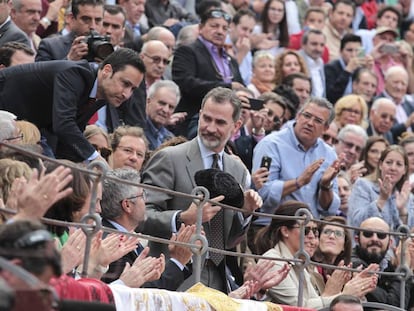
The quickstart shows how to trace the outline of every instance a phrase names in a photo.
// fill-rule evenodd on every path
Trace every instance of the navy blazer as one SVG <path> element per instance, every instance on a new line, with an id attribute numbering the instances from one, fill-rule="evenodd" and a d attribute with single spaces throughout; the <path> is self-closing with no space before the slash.
<path id="1" fill-rule="evenodd" d="M 57 36 L 45 38 L 41 40 L 38 49 L 36 57 L 36 62 L 43 61 L 56 60 L 60 60 L 67 59 L 67 54 L 69 53 L 72 43 L 76 36 L 73 32 L 63 36 Z"/>
<path id="2" fill-rule="evenodd" d="M 348 83 L 351 76 L 351 74 L 343 69 L 341 64 L 339 60 L 334 60 L 324 66 L 325 79 L 326 93 L 326 98 L 333 104 L 343 96 Z"/>
<path id="3" fill-rule="evenodd" d="M 391 131 L 391 130 L 383 134 L 382 136 L 391 144 L 394 144 L 394 140 L 393 135 Z M 367 129 L 366 130 L 367 134 L 369 137 L 374 136 L 373 134 L 372 125 L 370 122 L 369 125 Z"/>
<path id="4" fill-rule="evenodd" d="M 0 109 L 12 112 L 20 119 L 29 121 L 35 124 L 47 138 L 50 145 L 58 158 L 65 158 L 77 162 L 86 160 L 95 150 L 83 135 L 83 131 L 92 115 L 105 104 L 102 100 L 89 104 L 89 96 L 98 72 L 90 66 L 87 61 L 74 62 L 70 61 L 48 61 L 14 66 L 0 71 Z"/>
<path id="5" fill-rule="evenodd" d="M 30 41 L 26 34 L 19 28 L 17 27 L 13 21 L 9 20 L 8 22 L 3 25 L 0 29 L 0 47 L 4 45 L 4 44 L 8 42 L 17 41 L 25 44 L 30 47 L 31 46 Z"/>

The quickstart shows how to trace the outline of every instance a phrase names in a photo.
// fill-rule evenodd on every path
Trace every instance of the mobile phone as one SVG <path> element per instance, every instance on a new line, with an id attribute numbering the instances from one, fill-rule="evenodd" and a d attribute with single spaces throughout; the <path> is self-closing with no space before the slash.
<path id="1" fill-rule="evenodd" d="M 265 101 L 253 98 L 249 98 L 250 108 L 251 109 L 257 111 L 261 110 L 263 108 L 264 102 Z"/>
<path id="2" fill-rule="evenodd" d="M 399 49 L 397 45 L 393 44 L 384 44 L 379 48 L 379 52 L 385 54 L 397 54 L 399 51 Z"/>
<path id="3" fill-rule="evenodd" d="M 361 47 L 358 52 L 357 57 L 360 58 L 364 58 L 365 56 L 365 49 Z"/>
<path id="4" fill-rule="evenodd" d="M 261 162 L 261 167 L 264 167 L 268 169 L 266 170 L 270 170 L 270 168 L 272 160 L 271 158 L 267 156 L 263 156 Z"/>

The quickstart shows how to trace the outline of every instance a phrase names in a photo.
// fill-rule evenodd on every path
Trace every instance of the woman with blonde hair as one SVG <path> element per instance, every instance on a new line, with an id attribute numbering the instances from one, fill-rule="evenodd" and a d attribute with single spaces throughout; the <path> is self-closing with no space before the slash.
<path id="1" fill-rule="evenodd" d="M 109 161 L 109 157 L 112 153 L 112 151 L 110 147 L 110 142 L 108 134 L 101 128 L 99 126 L 95 125 L 88 125 L 85 129 L 83 135 L 84 133 L 84 136 L 106 161 Z"/>
<path id="2" fill-rule="evenodd" d="M 269 52 L 263 51 L 259 51 L 254 54 L 253 60 L 253 71 L 251 83 L 246 87 L 254 93 L 255 98 L 259 97 L 263 93 L 267 92 L 271 92 L 275 86 L 273 82 L 275 73 L 274 57 Z"/>
<path id="3" fill-rule="evenodd" d="M 22 136 L 22 144 L 28 144 L 32 145 L 39 144 L 41 139 L 41 135 L 39 130 L 36 125 L 28 121 L 22 120 L 18 120 L 20 121 L 16 121 L 16 125 L 20 130 L 20 132 Z"/>
<path id="4" fill-rule="evenodd" d="M 367 121 L 368 109 L 367 105 L 365 101 L 362 97 L 358 95 L 351 94 L 341 97 L 335 104 L 335 121 L 339 129 L 343 128 L 346 124 L 353 124 L 361 126 L 366 129 L 367 125 Z"/>
<path id="5" fill-rule="evenodd" d="M 309 77 L 309 72 L 308 72 L 306 64 L 302 56 L 296 51 L 288 49 L 284 51 L 276 57 L 275 62 L 275 76 L 273 81 L 276 86 L 281 84 L 284 78 L 291 74 L 300 72 Z"/>

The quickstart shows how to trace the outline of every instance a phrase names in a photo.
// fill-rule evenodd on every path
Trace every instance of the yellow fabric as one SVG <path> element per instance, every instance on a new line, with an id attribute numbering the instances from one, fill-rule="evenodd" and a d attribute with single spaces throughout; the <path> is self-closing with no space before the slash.
<path id="1" fill-rule="evenodd" d="M 186 291 L 198 297 L 206 299 L 209 304 L 217 311 L 235 311 L 239 310 L 240 304 L 236 302 L 225 294 L 217 290 L 207 287 L 200 283 L 198 283 L 193 286 Z"/>

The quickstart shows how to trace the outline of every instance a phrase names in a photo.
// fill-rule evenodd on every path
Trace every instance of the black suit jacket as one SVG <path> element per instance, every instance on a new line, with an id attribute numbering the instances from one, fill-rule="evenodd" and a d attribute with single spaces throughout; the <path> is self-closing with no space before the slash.
<path id="1" fill-rule="evenodd" d="M 393 135 L 391 131 L 391 130 L 382 135 L 390 144 L 394 144 L 394 140 Z M 367 129 L 366 130 L 367 134 L 369 137 L 373 136 L 372 124 L 370 122 L 369 125 Z"/>
<path id="2" fill-rule="evenodd" d="M 339 60 L 334 60 L 324 66 L 325 77 L 326 93 L 326 98 L 333 104 L 335 104 L 337 100 L 341 98 L 343 95 L 349 80 L 352 74 L 344 70 L 341 65 Z"/>
<path id="3" fill-rule="evenodd" d="M 66 59 L 71 47 L 72 43 L 76 36 L 73 32 L 63 36 L 56 36 L 43 39 L 40 42 L 35 60 L 38 61 L 61 60 Z"/>
<path id="4" fill-rule="evenodd" d="M 157 288 L 170 290 L 175 291 L 187 277 L 189 277 L 191 273 L 185 268 L 183 272 L 179 268 L 175 263 L 170 260 L 167 260 L 165 270 L 162 274 L 159 280 L 144 283 L 142 287 L 147 288 Z M 118 279 L 122 273 L 125 267 L 126 263 L 132 265 L 138 256 L 136 252 L 132 251 L 123 257 L 109 265 L 109 269 L 107 273 L 101 278 L 103 282 L 109 283 L 114 281 Z M 116 229 L 109 221 L 104 218 L 102 221 L 102 225 L 109 228 Z"/>
<path id="5" fill-rule="evenodd" d="M 97 72 L 85 61 L 76 62 L 66 61 L 47 61 L 10 67 L 0 71 L 0 109 L 9 111 L 17 115 L 19 119 L 27 120 L 35 124 L 46 136 L 57 157 L 64 158 L 77 162 L 87 159 L 95 150 L 83 135 L 83 131 L 88 121 L 97 110 L 104 105 L 104 102 L 98 101 L 92 104 L 88 103 L 89 95 L 96 79 Z"/>
<path id="6" fill-rule="evenodd" d="M 219 86 L 224 87 L 231 88 L 231 84 L 224 82 L 214 65 L 214 61 L 206 47 L 198 38 L 195 42 L 187 46 L 181 46 L 175 51 L 172 67 L 172 76 L 174 81 L 179 87 L 182 95 L 176 111 L 184 111 L 188 113 L 187 118 L 188 120 L 195 114 L 199 112 L 203 97 L 212 89 Z M 229 56 L 230 60 L 230 65 L 233 75 L 233 80 L 244 84 L 239 71 L 237 61 Z"/>
<path id="7" fill-rule="evenodd" d="M 3 25 L 0 29 L 0 47 L 4 45 L 5 43 L 13 41 L 17 41 L 25 44 L 31 47 L 29 39 L 25 33 L 21 30 L 10 20 L 8 22 Z"/>

